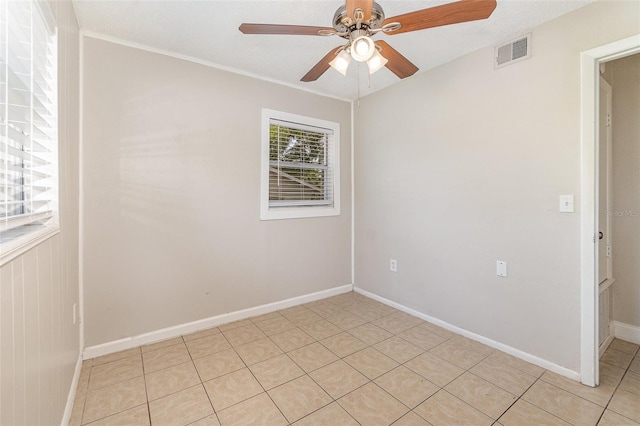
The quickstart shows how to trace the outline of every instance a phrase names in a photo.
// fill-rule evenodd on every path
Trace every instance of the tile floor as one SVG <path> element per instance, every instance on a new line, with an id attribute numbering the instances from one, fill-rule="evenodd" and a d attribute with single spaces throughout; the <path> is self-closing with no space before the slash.
<path id="1" fill-rule="evenodd" d="M 355 293 L 342 295 L 221 326 L 189 335 L 85 361 L 83 365 L 70 425 L 288 425 L 528 425 L 640 425 L 640 354 L 636 345 L 620 340 L 614 341 L 601 360 L 601 386 L 590 388 L 448 331 Z"/>

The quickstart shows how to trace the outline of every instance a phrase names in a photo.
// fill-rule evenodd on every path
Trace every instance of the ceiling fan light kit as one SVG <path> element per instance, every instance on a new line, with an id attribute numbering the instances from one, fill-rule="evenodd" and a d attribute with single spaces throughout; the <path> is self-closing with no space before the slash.
<path id="1" fill-rule="evenodd" d="M 496 0 L 463 0 L 411 12 L 386 19 L 382 7 L 372 0 L 346 0 L 345 4 L 336 10 L 333 20 L 333 28 L 294 25 L 260 24 L 243 23 L 238 29 L 245 34 L 264 34 L 329 36 L 336 35 L 348 40 L 348 46 L 333 49 L 318 62 L 301 80 L 305 82 L 315 81 L 331 67 L 345 75 L 351 58 L 360 62 L 367 62 L 370 75 L 385 66 L 401 79 L 414 75 L 419 68 L 385 42 L 381 40 L 374 42 L 372 37 L 380 32 L 390 35 L 488 18 L 497 6 Z"/>

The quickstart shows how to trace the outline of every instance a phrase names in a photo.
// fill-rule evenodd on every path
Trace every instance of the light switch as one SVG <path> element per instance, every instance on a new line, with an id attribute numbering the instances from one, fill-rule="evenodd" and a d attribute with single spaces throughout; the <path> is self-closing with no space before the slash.
<path id="1" fill-rule="evenodd" d="M 501 277 L 506 277 L 507 275 L 507 262 L 505 261 L 497 261 L 497 275 Z"/>
<path id="2" fill-rule="evenodd" d="M 572 195 L 560 195 L 559 202 L 559 211 L 562 212 L 570 213 L 574 212 L 574 196 Z"/>

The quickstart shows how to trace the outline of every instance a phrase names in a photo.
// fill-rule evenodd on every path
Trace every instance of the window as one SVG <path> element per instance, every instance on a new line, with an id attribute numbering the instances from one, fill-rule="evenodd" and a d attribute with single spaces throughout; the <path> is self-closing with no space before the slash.
<path id="1" fill-rule="evenodd" d="M 262 161 L 261 220 L 340 215 L 339 145 L 340 125 L 336 123 L 272 110 L 262 109 Z"/>
<path id="2" fill-rule="evenodd" d="M 50 225 L 55 223 L 55 212 L 57 208 L 57 83 L 56 41 L 54 20 L 45 2 L 32 0 L 28 1 L 1 1 L 0 6 L 0 243 L 3 258 L 19 241 L 23 246 L 27 235 L 34 236 L 33 231 L 41 231 L 36 234 L 41 237 L 44 230 L 52 231 Z"/>

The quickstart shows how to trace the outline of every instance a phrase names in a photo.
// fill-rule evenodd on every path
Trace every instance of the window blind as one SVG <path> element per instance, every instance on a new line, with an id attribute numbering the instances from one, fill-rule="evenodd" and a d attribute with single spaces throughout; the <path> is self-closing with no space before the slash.
<path id="1" fill-rule="evenodd" d="M 333 130 L 274 119 L 270 119 L 269 133 L 269 207 L 316 206 L 314 205 L 333 206 L 333 171 L 329 161 L 332 145 Z"/>
<path id="2" fill-rule="evenodd" d="M 33 223 L 45 223 L 53 217 L 56 209 L 57 187 L 57 114 L 56 41 L 54 21 L 46 3 L 38 1 L 13 1 L 1 0 L 0 5 L 0 203 L 0 232 Z"/>

